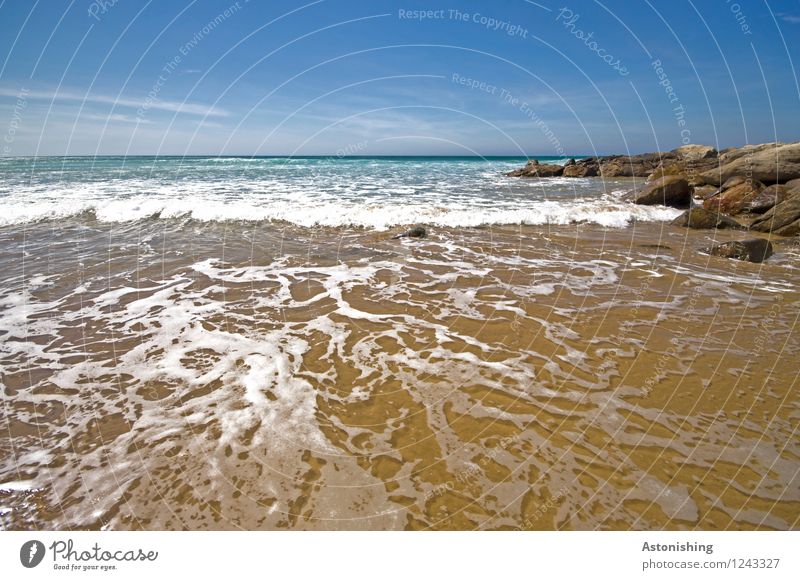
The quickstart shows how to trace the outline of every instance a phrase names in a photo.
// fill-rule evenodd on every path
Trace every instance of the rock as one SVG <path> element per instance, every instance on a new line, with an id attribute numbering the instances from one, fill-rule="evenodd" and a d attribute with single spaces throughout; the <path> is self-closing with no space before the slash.
<path id="1" fill-rule="evenodd" d="M 720 194 L 705 200 L 702 205 L 707 209 L 735 215 L 743 211 L 746 205 L 756 198 L 760 192 L 764 189 L 764 185 L 757 181 L 746 181 L 727 189 L 723 189 Z"/>
<path id="2" fill-rule="evenodd" d="M 720 189 L 713 186 L 699 186 L 694 188 L 693 193 L 693 197 L 705 200 L 716 195 L 720 192 Z"/>
<path id="3" fill-rule="evenodd" d="M 599 175 L 600 170 L 597 158 L 586 158 L 588 159 L 583 159 L 573 164 L 568 164 L 564 167 L 562 175 L 565 177 L 593 177 Z"/>
<path id="4" fill-rule="evenodd" d="M 673 150 L 674 153 L 686 160 L 712 159 L 717 157 L 718 153 L 715 147 L 693 144 L 688 144 Z"/>
<path id="5" fill-rule="evenodd" d="M 540 163 L 536 160 L 529 160 L 524 168 L 512 171 L 506 174 L 506 176 L 513 177 L 554 177 L 559 176 L 563 173 L 564 167 L 556 164 L 544 164 Z"/>
<path id="6" fill-rule="evenodd" d="M 800 178 L 796 179 L 793 179 L 789 181 L 787 181 L 784 185 L 786 186 L 787 190 L 791 191 L 800 190 Z"/>
<path id="7" fill-rule="evenodd" d="M 691 186 L 702 186 L 706 181 L 701 177 L 702 173 L 711 170 L 717 166 L 717 162 L 716 158 L 701 158 L 688 160 L 682 159 L 673 160 L 669 159 L 664 161 L 655 168 L 648 178 L 649 181 L 653 181 L 662 177 L 669 175 L 681 175 L 685 177 Z"/>
<path id="8" fill-rule="evenodd" d="M 392 239 L 411 238 L 426 238 L 427 234 L 426 228 L 420 226 L 416 226 L 400 234 L 393 236 Z"/>
<path id="9" fill-rule="evenodd" d="M 744 205 L 744 210 L 753 213 L 764 213 L 787 198 L 789 190 L 785 185 L 774 184 L 764 189 L 748 202 Z"/>
<path id="10" fill-rule="evenodd" d="M 777 142 L 754 145 L 747 145 L 737 148 L 736 147 L 728 148 L 720 152 L 718 156 L 720 164 L 726 164 L 749 155 L 753 155 L 761 152 L 770 150 L 785 144 L 783 143 Z"/>
<path id="11" fill-rule="evenodd" d="M 750 229 L 755 231 L 766 232 L 771 232 L 781 235 L 788 236 L 797 234 L 800 230 L 800 196 L 791 197 L 776 205 L 751 224 Z"/>
<path id="12" fill-rule="evenodd" d="M 679 161 L 677 162 L 658 165 L 648 177 L 647 181 L 651 182 L 666 176 L 673 175 L 681 175 L 685 177 L 686 167 L 685 163 Z"/>
<path id="13" fill-rule="evenodd" d="M 576 162 L 574 158 L 570 158 L 565 164 L 564 167 L 571 166 L 576 164 Z"/>
<path id="14" fill-rule="evenodd" d="M 743 176 L 735 176 L 730 178 L 723 183 L 721 187 L 722 190 L 728 189 L 746 182 L 747 178 Z"/>
<path id="15" fill-rule="evenodd" d="M 691 202 L 691 191 L 688 183 L 686 179 L 680 176 L 666 176 L 646 185 L 639 189 L 630 192 L 623 198 L 636 204 L 645 205 L 666 205 L 676 207 L 688 207 Z"/>
<path id="16" fill-rule="evenodd" d="M 675 154 L 666 154 L 651 153 L 635 156 L 615 156 L 603 158 L 600 164 L 600 174 L 604 177 L 646 177 L 650 175 L 656 167 L 662 163 L 667 159 L 675 159 Z"/>
<path id="17" fill-rule="evenodd" d="M 783 183 L 800 177 L 800 142 L 786 144 L 766 144 L 762 146 L 750 147 L 744 147 L 734 153 L 720 156 L 721 167 L 702 173 L 701 177 L 706 184 L 717 185 L 726 181 L 733 176 L 741 176 L 760 181 L 766 184 Z"/>
<path id="18" fill-rule="evenodd" d="M 758 263 L 762 262 L 768 258 L 773 254 L 773 249 L 772 245 L 768 240 L 760 238 L 755 238 L 739 241 L 734 241 L 716 245 L 710 248 L 701 250 L 711 255 Z"/>
<path id="19" fill-rule="evenodd" d="M 688 210 L 673 220 L 671 224 L 677 226 L 695 229 L 745 229 L 744 226 L 731 218 L 717 212 L 713 212 L 700 207 L 695 207 Z"/>

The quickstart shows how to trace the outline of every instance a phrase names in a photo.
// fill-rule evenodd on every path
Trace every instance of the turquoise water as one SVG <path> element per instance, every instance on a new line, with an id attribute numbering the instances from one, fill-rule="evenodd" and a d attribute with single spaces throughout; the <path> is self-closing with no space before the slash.
<path id="1" fill-rule="evenodd" d="M 450 226 L 563 223 L 586 221 L 619 228 L 635 220 L 670 220 L 676 213 L 668 208 L 642 208 L 623 203 L 617 198 L 631 183 L 624 181 L 561 178 L 530 180 L 504 177 L 504 173 L 523 165 L 527 158 L 515 157 L 137 157 L 89 157 L 0 158 L 0 226 L 83 216 L 107 222 L 122 222 L 148 218 L 187 218 L 204 221 L 259 220 L 289 222 L 301 226 L 362 227 L 380 229 L 411 223 Z M 539 157 L 541 161 L 565 163 L 566 158 Z"/>

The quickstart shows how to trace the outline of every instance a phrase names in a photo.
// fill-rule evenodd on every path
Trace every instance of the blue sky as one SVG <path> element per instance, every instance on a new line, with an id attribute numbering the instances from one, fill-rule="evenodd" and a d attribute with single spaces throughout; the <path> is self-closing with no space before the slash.
<path id="1" fill-rule="evenodd" d="M 637 152 L 672 149 L 686 142 L 714 144 L 720 148 L 758 142 L 800 140 L 800 1 L 788 1 L 550 1 L 505 0 L 475 2 L 319 0 L 314 2 L 266 1 L 0 0 L 0 150 L 3 155 L 100 154 L 364 154 L 545 155 Z"/>

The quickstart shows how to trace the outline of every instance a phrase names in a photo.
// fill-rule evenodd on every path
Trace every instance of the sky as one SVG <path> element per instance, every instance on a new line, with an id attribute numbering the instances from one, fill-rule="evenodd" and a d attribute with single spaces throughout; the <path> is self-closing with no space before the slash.
<path id="1" fill-rule="evenodd" d="M 720 149 L 750 143 L 800 140 L 800 0 L 587 1 L 567 0 L 424 1 L 343 0 L 287 1 L 229 0 L 0 0 L 0 153 L 4 155 L 582 155 L 666 151 L 687 143 L 711 144 Z"/>

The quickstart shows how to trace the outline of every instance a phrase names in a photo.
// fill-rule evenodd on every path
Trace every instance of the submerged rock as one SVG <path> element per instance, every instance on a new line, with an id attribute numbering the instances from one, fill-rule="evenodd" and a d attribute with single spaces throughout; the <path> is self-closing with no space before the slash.
<path id="1" fill-rule="evenodd" d="M 411 238 L 425 238 L 427 235 L 427 231 L 425 227 L 420 226 L 416 226 L 404 232 L 396 235 L 392 237 L 392 239 Z"/>
<path id="2" fill-rule="evenodd" d="M 773 254 L 773 249 L 772 245 L 768 240 L 760 238 L 754 238 L 738 241 L 734 241 L 716 245 L 702 251 L 711 255 L 758 263 L 762 262 L 768 258 Z"/>
<path id="3" fill-rule="evenodd" d="M 745 229 L 744 226 L 733 219 L 717 212 L 710 211 L 702 207 L 695 207 L 688 210 L 673 220 L 670 225 L 695 229 Z"/>

